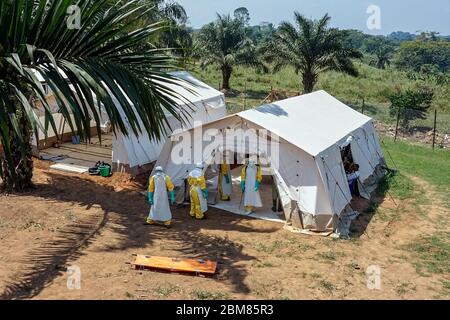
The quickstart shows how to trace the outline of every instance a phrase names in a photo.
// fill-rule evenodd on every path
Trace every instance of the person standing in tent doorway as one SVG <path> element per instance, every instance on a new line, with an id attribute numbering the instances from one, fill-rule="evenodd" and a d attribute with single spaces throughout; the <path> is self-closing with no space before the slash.
<path id="1" fill-rule="evenodd" d="M 155 174 L 149 179 L 148 194 L 148 201 L 151 206 L 150 212 L 148 217 L 145 223 L 151 225 L 157 224 L 161 224 L 167 227 L 171 226 L 172 215 L 170 210 L 168 196 L 168 191 L 170 195 L 171 203 L 175 204 L 174 186 L 169 176 L 165 174 L 162 167 L 159 166 L 155 168 Z"/>
<path id="2" fill-rule="evenodd" d="M 259 191 L 262 180 L 262 172 L 261 168 L 254 159 L 250 159 L 247 165 L 244 166 L 241 172 L 241 187 L 243 194 L 244 199 L 244 203 L 246 214 L 252 214 L 254 207 L 262 207 L 262 203 Z"/>
<path id="3" fill-rule="evenodd" d="M 203 171 L 204 167 L 202 163 L 198 163 L 193 170 L 189 173 L 188 177 L 188 181 L 190 188 L 190 199 L 191 205 L 190 216 L 199 220 L 205 218 L 205 213 L 207 210 L 207 205 L 208 191 L 206 187 L 206 182 Z"/>
<path id="4" fill-rule="evenodd" d="M 225 163 L 220 164 L 219 167 L 218 190 L 219 188 L 220 199 L 223 201 L 230 201 L 231 199 L 232 189 L 232 185 L 230 169 L 230 165 L 226 163 L 226 161 L 223 162 Z"/>

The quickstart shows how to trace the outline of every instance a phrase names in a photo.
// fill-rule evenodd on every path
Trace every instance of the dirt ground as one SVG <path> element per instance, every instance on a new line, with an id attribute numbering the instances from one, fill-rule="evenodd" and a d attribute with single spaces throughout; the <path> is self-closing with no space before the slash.
<path id="1" fill-rule="evenodd" d="M 414 253 L 407 247 L 423 235 L 433 233 L 443 226 L 435 222 L 450 213 L 439 201 L 418 210 L 411 200 L 403 201 L 387 197 L 374 199 L 382 214 L 367 213 L 368 201 L 358 200 L 354 204 L 362 214 L 352 227 L 352 239 L 346 240 L 296 234 L 286 231 L 281 224 L 247 218 L 211 208 L 207 220 L 197 221 L 190 218 L 187 207 L 173 208 L 174 226 L 170 229 L 142 225 L 149 209 L 145 198 L 137 192 L 142 187 L 125 175 L 116 175 L 111 179 L 70 174 L 49 170 L 46 163 L 37 161 L 34 180 L 37 188 L 33 192 L 22 195 L 0 195 L 0 298 L 5 299 L 254 299 L 444 299 L 450 298 L 442 289 L 442 275 L 423 275 L 416 271 Z M 210 259 L 219 261 L 219 271 L 217 277 L 209 278 L 134 270 L 126 263 L 132 261 L 132 254 L 140 254 Z M 366 269 L 373 264 L 379 266 L 381 271 L 381 289 L 375 290 L 368 289 Z M 81 273 L 81 290 L 67 289 L 67 266 L 79 266 Z M 415 177 L 413 181 L 433 196 L 433 188 Z"/>

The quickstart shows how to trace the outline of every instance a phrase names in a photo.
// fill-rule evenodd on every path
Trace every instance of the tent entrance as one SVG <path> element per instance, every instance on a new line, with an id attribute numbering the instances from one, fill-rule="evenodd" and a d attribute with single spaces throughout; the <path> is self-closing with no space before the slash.
<path id="1" fill-rule="evenodd" d="M 215 204 L 208 204 L 209 206 L 240 215 L 268 221 L 285 223 L 284 214 L 282 211 L 277 213 L 272 211 L 273 202 L 272 199 L 272 177 L 270 167 L 263 167 L 263 180 L 260 189 L 260 194 L 263 206 L 262 208 L 255 208 L 253 213 L 249 215 L 245 213 L 245 210 L 243 200 L 243 195 L 241 189 L 241 178 L 240 178 L 242 167 L 241 165 L 231 170 L 232 180 L 232 193 L 230 201 L 222 201 L 218 193 L 218 172 L 214 173 L 209 167 L 206 173 L 207 185 L 210 193 L 218 194 L 215 198 Z"/>
<path id="2" fill-rule="evenodd" d="M 348 187 L 350 190 L 352 196 L 359 196 L 360 194 L 358 182 L 358 179 L 352 179 L 352 174 L 354 171 L 354 167 L 355 163 L 353 158 L 352 147 L 352 146 L 353 145 L 349 144 L 341 148 L 341 152 L 342 164 L 344 172 L 347 178 L 348 183 Z M 354 180 L 353 182 L 351 181 Z"/>

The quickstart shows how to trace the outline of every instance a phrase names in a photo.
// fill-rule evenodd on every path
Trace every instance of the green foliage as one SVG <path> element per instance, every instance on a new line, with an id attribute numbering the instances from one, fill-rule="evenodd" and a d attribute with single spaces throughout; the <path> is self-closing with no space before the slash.
<path id="1" fill-rule="evenodd" d="M 430 40 L 426 41 L 421 40 L 402 42 L 396 56 L 395 63 L 399 69 L 410 70 L 420 72 L 423 65 L 433 65 L 437 67 L 440 72 L 450 72 L 450 41 L 442 40 L 435 40 L 437 41 Z"/>
<path id="2" fill-rule="evenodd" d="M 253 42 L 246 34 L 245 24 L 241 18 L 233 18 L 228 15 L 218 15 L 217 20 L 203 27 L 195 39 L 195 50 L 200 59 L 202 68 L 212 65 L 217 66 L 222 72 L 222 87 L 227 90 L 231 88 L 229 83 L 234 67 L 242 65 L 249 66 L 258 70 L 267 71 L 267 69 L 259 58 L 256 45 Z"/>
<path id="3" fill-rule="evenodd" d="M 234 10 L 234 15 L 235 19 L 240 20 L 244 25 L 248 25 L 250 20 L 250 15 L 248 9 L 245 7 L 240 7 Z"/>
<path id="4" fill-rule="evenodd" d="M 40 73 L 54 93 L 59 107 L 71 130 L 84 138 L 90 139 L 90 123 L 92 118 L 97 124 L 97 132 L 101 132 L 98 104 L 103 104 L 108 115 L 114 132 L 129 133 L 125 121 L 110 96 L 111 91 L 120 103 L 133 133 L 148 132 L 150 137 L 158 139 L 164 134 L 163 127 L 167 123 L 164 108 L 180 120 L 185 115 L 179 113 L 175 98 L 184 99 L 168 87 L 168 83 L 176 83 L 174 77 L 166 72 L 173 68 L 175 62 L 168 51 L 157 49 L 155 45 L 146 46 L 148 39 L 156 38 L 162 23 L 153 23 L 138 27 L 133 23 L 154 9 L 137 0 L 118 2 L 113 6 L 106 0 L 81 0 L 77 2 L 80 9 L 80 29 L 67 27 L 67 11 L 74 1 L 66 0 L 26 0 L 10 1 L 2 0 L 0 12 L 0 124 L 0 141 L 4 148 L 5 158 L 0 174 L 4 182 L 17 181 L 19 176 L 31 183 L 31 176 L 22 172 L 30 168 L 30 161 L 26 161 L 28 168 L 21 166 L 29 155 L 30 133 L 40 129 L 45 133 L 50 125 L 57 131 L 42 85 L 35 73 Z M 34 101 L 40 101 L 45 109 L 46 123 L 42 126 L 32 109 Z M 22 157 L 16 157 L 18 149 Z"/>
<path id="5" fill-rule="evenodd" d="M 423 89 L 413 90 L 409 89 L 403 92 L 400 90 L 390 95 L 389 98 L 391 102 L 390 111 L 391 116 L 399 117 L 398 118 L 404 128 L 408 128 L 410 121 L 417 118 L 421 119 L 425 119 L 432 102 L 434 93 L 428 89 Z"/>
<path id="6" fill-rule="evenodd" d="M 414 40 L 416 36 L 415 35 L 408 32 L 396 31 L 397 32 L 393 32 L 386 37 L 393 42 L 400 43 L 404 41 L 409 41 Z"/>
<path id="7" fill-rule="evenodd" d="M 382 36 L 376 37 L 371 37 L 364 39 L 364 43 L 365 51 L 374 56 L 374 58 L 370 63 L 380 69 L 384 69 L 391 64 L 391 60 L 393 56 L 395 49 L 393 43 Z"/>
<path id="8" fill-rule="evenodd" d="M 311 20 L 306 18 L 297 12 L 295 12 L 295 18 L 296 26 L 286 22 L 282 23 L 271 40 L 264 45 L 265 59 L 274 64 L 274 71 L 277 72 L 288 66 L 292 66 L 297 74 L 301 75 L 303 87 L 303 91 L 306 93 L 312 92 L 318 80 L 319 74 L 329 70 L 333 70 L 346 73 L 353 76 L 357 76 L 358 72 L 351 59 L 354 58 L 361 58 L 362 54 L 358 51 L 351 48 L 344 47 L 345 34 L 336 29 L 329 29 L 328 25 L 331 19 L 327 14 L 318 21 Z"/>
<path id="9" fill-rule="evenodd" d="M 433 64 L 425 64 L 420 66 L 419 72 L 409 71 L 407 74 L 408 78 L 414 80 L 421 80 L 429 83 L 433 83 L 440 86 L 444 86 L 450 84 L 450 77 L 449 73 L 441 72 L 437 66 Z"/>

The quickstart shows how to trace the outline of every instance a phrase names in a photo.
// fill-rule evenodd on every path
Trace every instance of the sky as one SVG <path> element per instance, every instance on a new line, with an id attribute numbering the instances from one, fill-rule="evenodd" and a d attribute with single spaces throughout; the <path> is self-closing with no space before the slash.
<path id="1" fill-rule="evenodd" d="M 250 13 L 252 26 L 264 21 L 271 22 L 276 25 L 283 21 L 293 21 L 293 11 L 298 11 L 307 17 L 317 19 L 327 13 L 332 16 L 331 26 L 346 29 L 357 29 L 369 34 L 388 34 L 395 31 L 405 31 L 413 33 L 424 31 L 436 31 L 444 35 L 450 35 L 450 0 L 327 0 L 175 0 L 184 6 L 189 16 L 190 25 L 195 28 L 199 28 L 205 24 L 215 19 L 217 13 L 232 13 L 237 7 L 246 7 Z"/>

